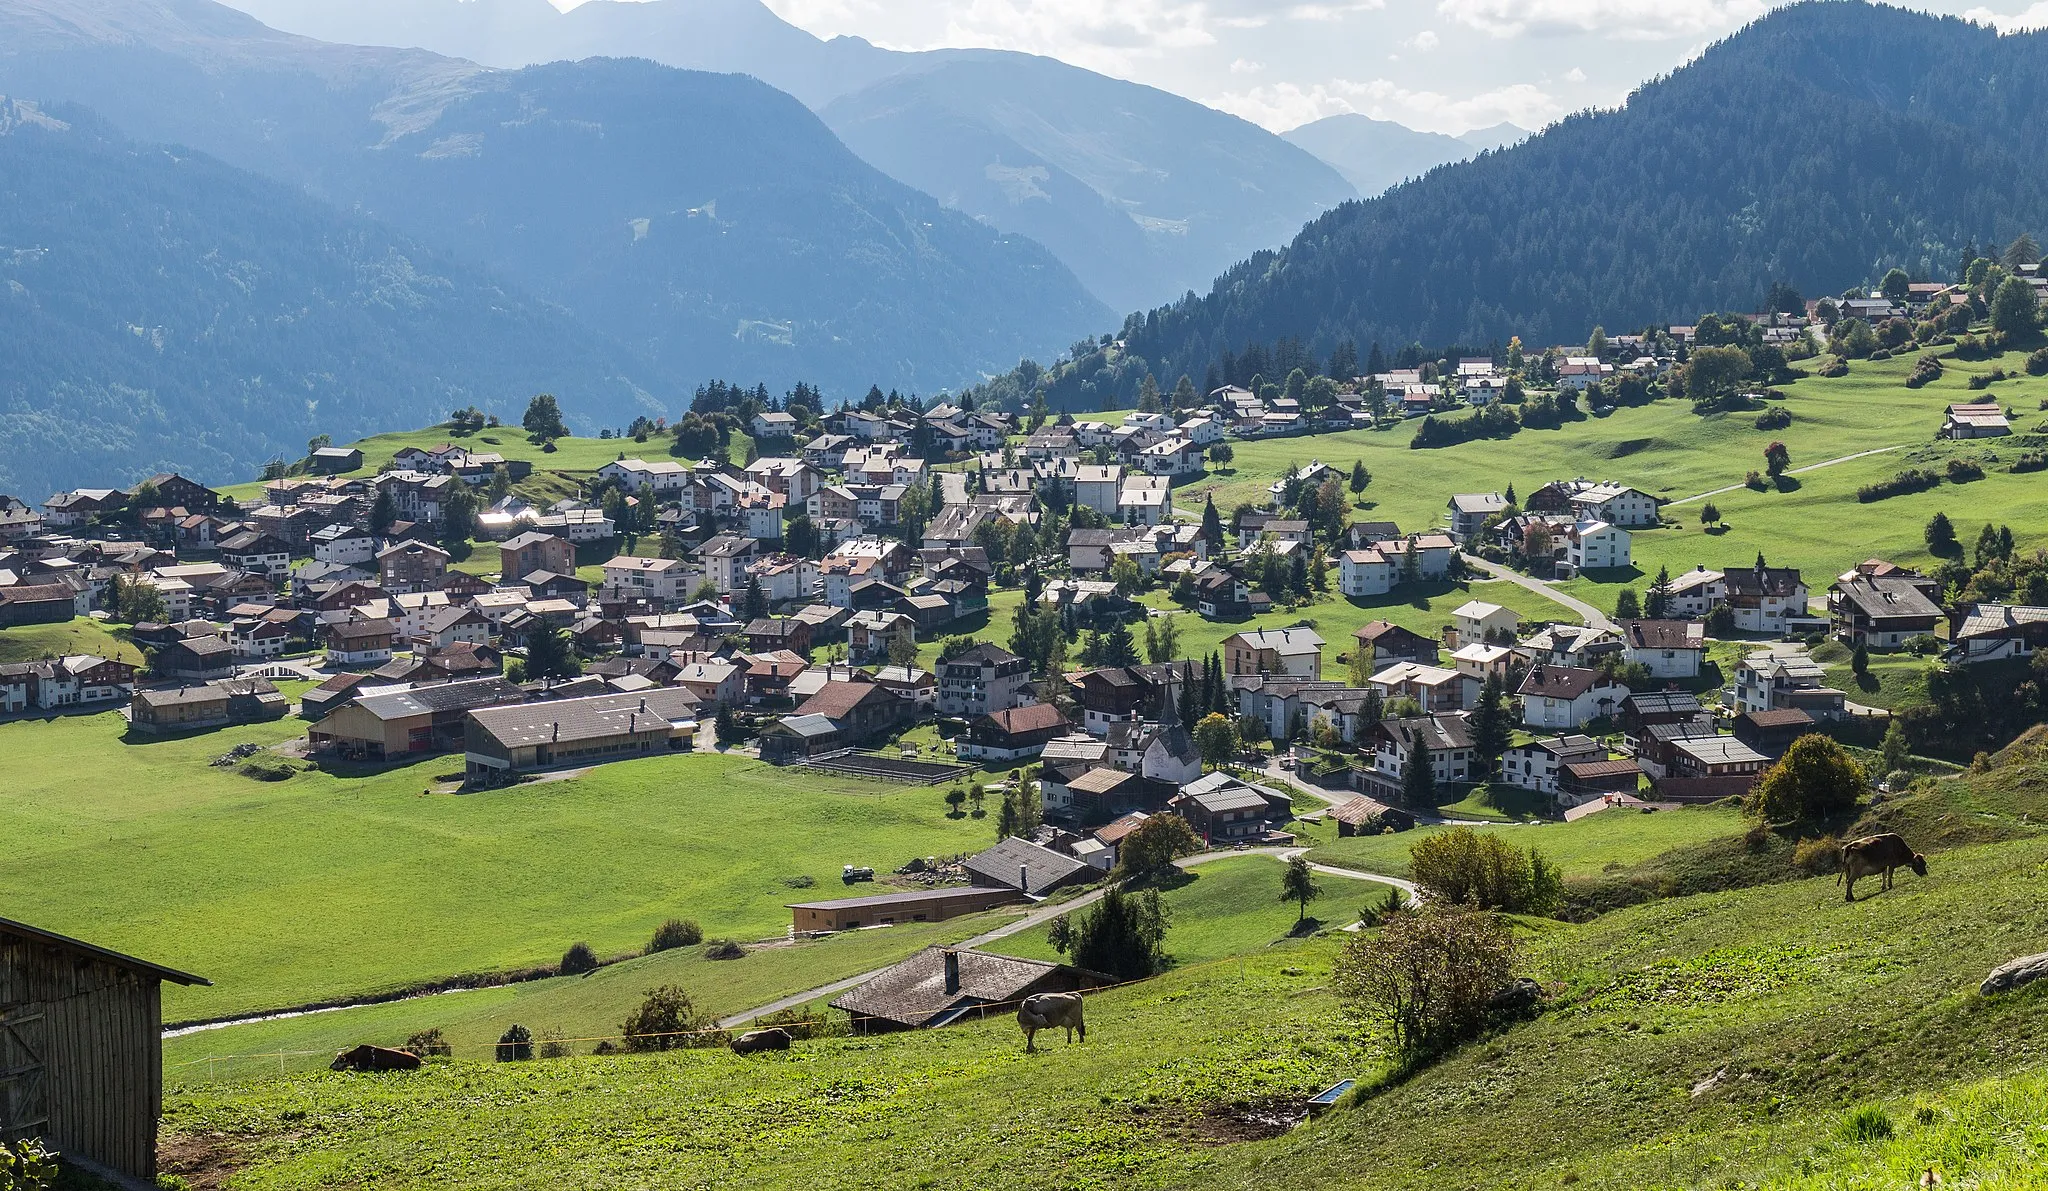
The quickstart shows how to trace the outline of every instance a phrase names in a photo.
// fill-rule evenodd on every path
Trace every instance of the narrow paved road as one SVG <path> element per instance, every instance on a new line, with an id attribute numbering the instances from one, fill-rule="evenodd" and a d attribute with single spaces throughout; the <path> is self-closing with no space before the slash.
<path id="1" fill-rule="evenodd" d="M 961 948 L 979 948 L 1049 922 L 1054 917 L 1081 909 L 1099 900 L 1109 887 L 1104 886 L 1075 899 L 1053 904 L 1042 904 L 1006 924 L 954 945 Z M 760 1017 L 797 1008 L 858 986 L 886 970 L 886 966 L 784 997 L 751 1010 L 721 1018 L 719 1027 L 734 1030 Z M 1239 849 L 1206 853 L 1177 860 L 1176 866 L 1187 869 L 1226 859 L 1250 855 L 1270 856 L 1284 863 L 1309 850 L 1301 847 Z M 1372 881 L 1397 887 L 1414 897 L 1417 887 L 1408 880 L 1311 862 L 1311 868 L 1318 873 L 1346 879 Z"/>
<path id="2" fill-rule="evenodd" d="M 1789 469 L 1786 474 L 1801 475 L 1855 460 L 1905 449 L 1908 444 L 1901 444 L 1856 453 L 1799 468 Z M 1707 492 L 1666 502 L 1665 508 L 1689 504 L 1744 489 L 1746 484 L 1734 484 Z"/>
<path id="3" fill-rule="evenodd" d="M 1604 631 L 1618 631 L 1618 626 L 1603 612 L 1591 605 L 1558 591 L 1548 583 L 1467 553 L 1463 558 L 1467 566 L 1483 572 L 1493 578 L 1507 581 L 1539 595 L 1579 615 L 1587 626 Z"/>

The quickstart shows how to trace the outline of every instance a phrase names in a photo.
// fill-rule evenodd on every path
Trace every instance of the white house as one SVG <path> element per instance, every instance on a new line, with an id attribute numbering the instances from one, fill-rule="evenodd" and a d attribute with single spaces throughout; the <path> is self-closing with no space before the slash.
<path id="1" fill-rule="evenodd" d="M 1118 509 L 1125 469 L 1120 464 L 1084 465 L 1079 468 L 1074 481 L 1075 504 L 1088 508 L 1106 517 L 1114 516 Z"/>
<path id="2" fill-rule="evenodd" d="M 1698 676 L 1706 650 L 1704 625 L 1697 621 L 1667 620 L 1631 620 L 1622 623 L 1623 657 L 1626 663 L 1644 665 L 1655 679 L 1693 678 Z"/>
<path id="3" fill-rule="evenodd" d="M 601 595 L 608 599 L 641 599 L 663 604 L 679 604 L 687 600 L 695 573 L 683 560 L 618 556 L 602 565 Z"/>
<path id="4" fill-rule="evenodd" d="M 1639 489 L 1617 483 L 1603 482 L 1591 484 L 1581 489 L 1570 498 L 1574 513 L 1583 520 L 1598 521 L 1627 528 L 1656 528 L 1660 523 L 1659 504 L 1654 496 Z"/>
<path id="5" fill-rule="evenodd" d="M 1140 465 L 1150 474 L 1158 476 L 1175 476 L 1200 474 L 1203 470 L 1204 449 L 1190 440 L 1176 436 L 1145 448 L 1138 454 Z"/>
<path id="6" fill-rule="evenodd" d="M 1173 508 L 1170 478 L 1158 475 L 1126 475 L 1119 493 L 1117 508 L 1118 514 L 1126 525 L 1156 526 L 1170 518 Z"/>
<path id="7" fill-rule="evenodd" d="M 1523 703 L 1523 722 L 1530 727 L 1557 730 L 1575 730 L 1600 717 L 1613 715 L 1630 693 L 1628 688 L 1592 669 L 1539 666 L 1532 668 L 1517 692 Z"/>
<path id="8" fill-rule="evenodd" d="M 314 558 L 322 562 L 347 566 L 369 563 L 374 560 L 376 552 L 376 538 L 366 530 L 338 524 L 324 527 L 309 536 Z"/>
<path id="9" fill-rule="evenodd" d="M 1626 531 L 1604 521 L 1581 520 L 1563 534 L 1564 560 L 1571 576 L 1589 569 L 1625 568 L 1631 564 L 1631 535 Z"/>
<path id="10" fill-rule="evenodd" d="M 1398 699 L 1413 699 L 1424 713 L 1447 713 L 1465 710 L 1477 704 L 1483 681 L 1465 672 L 1412 662 L 1399 662 L 1373 675 L 1369 684 L 1388 704 Z"/>
<path id="11" fill-rule="evenodd" d="M 756 415 L 752 420 L 750 428 L 751 436 L 757 439 L 778 439 L 792 437 L 798 429 L 796 419 L 786 412 L 764 411 Z"/>
<path id="12" fill-rule="evenodd" d="M 1378 549 L 1345 551 L 1340 558 L 1340 593 L 1349 598 L 1369 598 L 1387 594 L 1393 590 L 1398 577 L 1397 565 Z"/>
<path id="13" fill-rule="evenodd" d="M 1453 624 L 1458 645 L 1504 640 L 1513 641 L 1519 629 L 1520 617 L 1515 611 L 1484 601 L 1472 600 L 1453 611 Z"/>
<path id="14" fill-rule="evenodd" d="M 1402 569 L 1407 555 L 1412 551 L 1416 559 L 1416 568 L 1419 578 L 1428 581 L 1442 580 L 1448 576 L 1452 557 L 1457 553 L 1457 543 L 1448 534 L 1422 534 L 1404 538 L 1391 539 L 1373 543 L 1372 547 L 1394 563 L 1398 577 Z"/>
<path id="15" fill-rule="evenodd" d="M 1696 568 L 1673 578 L 1671 585 L 1672 595 L 1669 613 L 1682 618 L 1703 618 L 1716 607 L 1727 602 L 1727 589 L 1723 573 L 1703 568 Z"/>
<path id="16" fill-rule="evenodd" d="M 1559 794 L 1558 778 L 1567 765 L 1583 762 L 1607 760 L 1607 747 L 1585 736 L 1573 734 L 1540 739 L 1508 749 L 1502 759 L 1501 779 L 1513 786 L 1555 796 Z"/>

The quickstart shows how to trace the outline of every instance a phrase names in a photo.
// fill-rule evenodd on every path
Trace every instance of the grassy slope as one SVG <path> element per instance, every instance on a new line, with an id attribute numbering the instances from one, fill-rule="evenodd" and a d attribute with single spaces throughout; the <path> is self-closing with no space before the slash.
<path id="1" fill-rule="evenodd" d="M 430 778 L 458 764 L 444 757 L 365 779 L 307 773 L 282 784 L 257 783 L 206 763 L 239 741 L 279 742 L 304 730 L 292 721 L 148 743 L 124 744 L 118 715 L 0 724 L 0 751 L 10 771 L 0 793 L 10 846 L 0 856 L 0 900 L 9 915 L 207 975 L 215 988 L 166 991 L 166 1018 L 186 1020 L 390 989 L 451 974 L 550 963 L 579 938 L 607 955 L 635 948 L 668 916 L 696 917 L 710 933 L 759 938 L 785 929 L 791 892 L 779 878 L 802 874 L 835 888 L 842 863 L 892 869 L 912 857 L 977 850 L 993 836 L 987 821 L 947 819 L 940 792 L 817 777 L 798 783 L 761 764 L 713 755 L 622 762 L 576 780 L 536 784 L 476 796 L 420 795 Z M 93 781 L 79 780 L 89 757 Z"/>
<path id="2" fill-rule="evenodd" d="M 1242 954 L 1253 954 L 1288 939 L 1297 922 L 1299 907 L 1279 901 L 1283 866 L 1270 856 L 1249 856 L 1205 864 L 1192 870 L 1187 881 L 1161 895 L 1172 917 L 1168 949 L 1180 965 L 1202 964 Z M 1358 908 L 1384 895 L 1381 883 L 1318 875 L 1324 896 L 1309 905 L 1310 914 L 1338 927 L 1356 920 Z M 1059 959 L 1046 938 L 1047 928 L 1039 927 L 1003 941 L 996 950 L 1028 958 Z"/>
<path id="3" fill-rule="evenodd" d="M 31 661 L 53 656 L 89 654 L 137 664 L 142 662 L 140 651 L 130 642 L 109 632 L 101 623 L 84 617 L 66 623 L 17 627 L 0 630 L 0 663 Z"/>
<path id="4" fill-rule="evenodd" d="M 1568 823 L 1479 828 L 1473 830 L 1501 832 L 1518 847 L 1536 846 L 1570 878 L 1592 877 L 1647 861 L 1667 851 L 1742 834 L 1746 824 L 1736 809 L 1708 806 L 1651 813 L 1607 811 Z M 1339 839 L 1315 848 L 1309 856 L 1315 861 L 1401 877 L 1410 874 L 1410 851 L 1418 841 L 1448 828 L 1424 827 L 1394 835 L 1360 836 Z"/>
<path id="5" fill-rule="evenodd" d="M 1828 878 L 1657 903 L 1527 936 L 1527 964 L 1552 992 L 1552 1010 L 1365 1102 L 1274 1140 L 1216 1147 L 1217 1113 L 1270 1096 L 1301 1095 L 1377 1068 L 1376 1050 L 1324 992 L 1335 940 L 1284 943 L 1230 963 L 1195 965 L 1090 1001 L 1091 1040 L 1027 1058 L 1007 1020 L 873 1040 L 809 1043 L 790 1055 L 746 1061 L 721 1053 L 534 1064 L 515 1070 L 470 1063 L 437 1064 L 419 1076 L 368 1079 L 321 1075 L 173 1096 L 171 1131 L 230 1136 L 254 1164 L 236 1186 L 497 1187 L 571 1179 L 587 1187 L 849 1185 L 888 1170 L 895 1185 L 988 1187 L 1043 1181 L 1067 1187 L 1539 1187 L 1567 1181 L 1590 1187 L 1816 1185 L 1814 1173 L 1883 1162 L 1885 1152 L 1834 1140 L 1844 1110 L 1869 1099 L 1890 1099 L 1906 1145 L 1938 1145 L 1944 1110 L 1933 1111 L 1923 1139 L 1905 1100 L 1932 1097 L 2048 1059 L 2048 1000 L 2037 993 L 1987 1001 L 1973 990 L 1989 966 L 2042 945 L 2048 913 L 2032 887 L 2048 862 L 2048 840 L 2035 839 L 1944 854 L 1927 880 L 1904 876 L 1895 890 L 1846 907 Z M 1977 1135 L 1971 1162 L 1988 1169 L 2012 1160 L 2013 1129 Z M 1724 1083 L 1694 1098 L 1687 1090 L 1725 1069 Z"/>
<path id="6" fill-rule="evenodd" d="M 297 1072 L 324 1068 L 335 1052 L 366 1041 L 399 1046 L 413 1031 L 439 1027 L 459 1057 L 489 1056 L 491 1046 L 512 1023 L 524 1024 L 532 1031 L 575 1040 L 579 1054 L 593 1049 L 591 1039 L 611 1036 L 652 986 L 674 984 L 685 989 L 699 1014 L 717 1017 L 746 1011 L 787 995 L 894 962 L 930 944 L 960 941 L 1000 923 L 1012 911 L 998 911 L 943 922 L 873 929 L 787 945 L 755 948 L 738 961 L 712 961 L 698 948 L 680 949 L 610 964 L 587 976 L 558 978 L 273 1021 L 249 1023 L 182 1036 L 166 1043 L 167 1086 L 182 1087 L 285 1070 Z M 791 896 L 835 896 L 823 888 Z"/>

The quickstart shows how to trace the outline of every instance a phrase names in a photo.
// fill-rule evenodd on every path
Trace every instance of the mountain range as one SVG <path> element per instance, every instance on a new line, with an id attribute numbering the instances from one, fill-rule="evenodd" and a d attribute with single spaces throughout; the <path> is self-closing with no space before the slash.
<path id="1" fill-rule="evenodd" d="M 1620 109 L 1578 114 L 1517 145 L 1397 186 L 1378 199 L 1347 204 L 1312 222 L 1286 249 L 1257 255 L 1221 276 L 1207 294 L 1129 318 L 1124 328 L 1129 350 L 1159 377 L 1200 376 L 1226 352 L 1289 338 L 1321 358 L 1347 338 L 1359 345 L 1483 345 L 1519 334 L 1527 344 L 1581 343 L 1597 323 L 1614 330 L 1689 318 L 1709 310 L 1755 310 L 1772 282 L 1787 282 L 1811 296 L 1871 282 L 1895 265 L 1918 277 L 1951 277 L 1966 242 L 1990 245 L 2048 226 L 2048 169 L 2035 149 L 2048 129 L 2048 33 L 2004 35 L 1969 22 L 1848 0 L 1782 7 L 1634 93 Z"/>
<path id="2" fill-rule="evenodd" d="M 757 0 L 593 0 L 562 14 L 544 0 L 234 0 L 238 6 L 279 28 L 342 43 L 415 47 L 504 68 L 598 56 L 643 57 L 676 67 L 749 73 L 809 104 L 857 154 L 895 178 L 1003 231 L 1024 234 L 1045 245 L 1103 301 L 1119 311 L 1151 305 L 1206 286 L 1217 274 L 1253 252 L 1285 242 L 1309 220 L 1358 193 L 1333 166 L 1261 127 L 1178 96 L 1030 55 L 986 50 L 891 51 L 845 36 L 825 42 L 781 20 Z"/>
<path id="3" fill-rule="evenodd" d="M 1479 152 L 1503 148 L 1529 135 L 1509 122 L 1456 137 L 1414 130 L 1400 124 L 1357 114 L 1338 114 L 1284 132 L 1282 137 L 1336 168 L 1361 196 L 1373 197 L 1405 180 L 1421 177 L 1436 167 L 1466 160 Z"/>
<path id="4" fill-rule="evenodd" d="M 337 46 L 268 29 L 246 15 L 203 0 L 0 0 L 0 94 L 91 108 L 125 139 L 193 149 L 379 228 L 379 236 L 430 248 L 520 309 L 556 312 L 505 343 L 491 325 L 466 328 L 509 361 L 540 350 L 569 360 L 613 350 L 632 386 L 581 381 L 558 395 L 585 427 L 622 424 L 657 399 L 719 376 L 786 386 L 802 379 L 840 394 L 876 385 L 926 391 L 970 383 L 1114 319 L 1041 245 L 991 229 L 864 164 L 798 101 L 754 79 L 607 58 L 503 72 L 421 51 Z M 154 395 L 168 415 L 151 437 L 156 460 L 211 458 L 198 444 L 231 414 L 221 404 L 243 377 L 276 373 L 259 357 L 214 356 L 217 383 Z M 154 246 L 177 262 L 163 271 L 119 279 L 159 306 L 176 296 L 179 270 L 203 270 L 219 247 L 195 232 Z M 103 254 L 94 226 L 76 222 L 10 238 L 15 250 Z M 487 410 L 522 402 L 552 370 L 536 369 L 528 380 L 504 370 Z M 376 382 L 373 369 L 351 373 L 342 358 L 336 383 L 361 390 Z M 110 307 L 97 331 L 147 321 Z M 302 304 L 356 301 L 325 286 Z M 60 421 L 70 415 L 61 399 L 46 412 Z M 236 454 L 244 470 L 262 458 Z"/>

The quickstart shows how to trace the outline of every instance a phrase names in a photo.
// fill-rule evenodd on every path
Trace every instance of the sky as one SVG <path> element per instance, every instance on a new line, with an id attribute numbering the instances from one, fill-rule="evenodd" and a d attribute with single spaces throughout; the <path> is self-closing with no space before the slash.
<path id="1" fill-rule="evenodd" d="M 783 19 L 821 36 L 855 35 L 892 48 L 987 47 L 1043 54 L 1113 76 L 1160 87 L 1280 131 L 1326 116 L 1354 112 L 1451 135 L 1508 121 L 1532 131 L 1572 111 L 1617 105 L 1641 82 L 1674 69 L 1784 0 L 765 0 Z M 1987 9 L 1983 0 L 1921 0 L 1912 6 L 2012 28 L 2048 26 L 2048 1 L 2005 0 Z"/>

